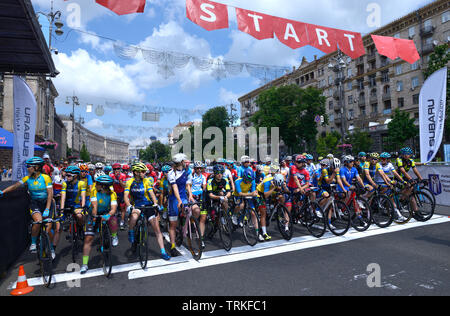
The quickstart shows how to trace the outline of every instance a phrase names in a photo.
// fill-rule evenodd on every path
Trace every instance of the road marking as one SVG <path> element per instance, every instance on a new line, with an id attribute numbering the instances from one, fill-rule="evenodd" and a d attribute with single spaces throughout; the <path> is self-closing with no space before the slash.
<path id="1" fill-rule="evenodd" d="M 150 267 L 145 270 L 138 270 L 130 271 L 128 275 L 129 279 L 134 279 L 155 276 L 165 274 L 178 272 L 234 262 L 247 260 L 284 253 L 345 242 L 404 230 L 431 225 L 445 223 L 450 221 L 447 217 L 435 217 L 428 222 L 424 223 L 413 221 L 405 225 L 393 225 L 387 228 L 382 229 L 377 227 L 364 232 L 351 231 L 345 235 L 340 237 L 334 236 L 328 233 L 320 239 L 316 239 L 311 236 L 295 238 L 288 242 L 283 240 L 259 244 L 254 247 L 246 246 L 233 249 L 228 253 L 224 250 L 211 251 L 204 254 L 199 262 L 194 263 L 190 261 L 172 265 L 168 265 L 157 267 Z"/>
<path id="2" fill-rule="evenodd" d="M 338 237 L 328 232 L 320 239 L 310 236 L 297 237 L 287 241 L 283 239 L 264 243 L 259 243 L 252 247 L 248 246 L 233 248 L 228 252 L 224 250 L 216 250 L 203 253 L 200 261 L 195 261 L 188 250 L 183 246 L 176 248 L 183 256 L 173 257 L 169 262 L 162 259 L 149 260 L 147 269 L 143 270 L 138 262 L 115 266 L 113 265 L 112 274 L 128 272 L 129 279 L 134 279 L 171 273 L 246 260 L 300 250 L 345 242 L 404 230 L 413 228 L 450 222 L 450 218 L 442 216 L 435 216 L 430 221 L 423 223 L 412 221 L 410 223 L 403 225 L 394 224 L 387 228 L 382 229 L 373 225 L 365 232 L 358 232 L 352 229 L 344 236 Z M 89 270 L 86 274 L 82 275 L 76 272 L 57 274 L 52 277 L 52 284 L 76 280 L 104 276 L 103 269 L 97 269 Z M 27 279 L 29 286 L 40 286 L 44 284 L 42 277 Z M 8 291 L 16 287 L 16 281 L 8 286 Z M 168 235 L 164 234 L 165 239 L 168 240 Z"/>

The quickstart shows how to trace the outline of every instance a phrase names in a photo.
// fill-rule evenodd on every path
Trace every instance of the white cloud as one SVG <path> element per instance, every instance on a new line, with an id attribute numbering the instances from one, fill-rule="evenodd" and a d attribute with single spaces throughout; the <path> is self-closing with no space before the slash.
<path id="1" fill-rule="evenodd" d="M 99 129 L 103 128 L 103 121 L 102 121 L 99 119 L 93 119 L 84 125 L 86 126 L 84 127 L 91 129 Z"/>
<path id="2" fill-rule="evenodd" d="M 74 92 L 81 98 L 86 97 L 93 97 L 126 102 L 132 102 L 137 103 L 144 100 L 145 96 L 138 88 L 133 77 L 128 74 L 126 70 L 119 65 L 112 61 L 105 61 L 97 60 L 90 56 L 88 52 L 82 49 L 78 49 L 69 55 L 62 53 L 54 56 L 55 65 L 60 73 L 54 80 L 60 96 L 64 98 Z"/>

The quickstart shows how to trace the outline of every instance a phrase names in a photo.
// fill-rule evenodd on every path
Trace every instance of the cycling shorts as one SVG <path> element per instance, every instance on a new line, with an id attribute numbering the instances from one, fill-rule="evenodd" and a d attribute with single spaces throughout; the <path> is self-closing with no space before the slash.
<path id="1" fill-rule="evenodd" d="M 178 200 L 174 197 L 170 196 L 169 199 L 168 204 L 168 208 L 169 214 L 168 212 L 169 217 L 169 221 L 177 221 L 178 219 L 179 212 L 178 207 Z M 187 199 L 181 199 L 183 204 L 187 204 L 188 203 Z"/>
<path id="2" fill-rule="evenodd" d="M 45 211 L 47 202 L 47 198 L 43 200 L 31 200 L 30 205 L 30 213 L 32 217 L 35 213 L 42 215 Z M 50 207 L 49 216 L 44 218 L 44 219 L 49 218 L 54 219 L 55 211 L 55 205 L 53 201 L 52 202 Z"/>

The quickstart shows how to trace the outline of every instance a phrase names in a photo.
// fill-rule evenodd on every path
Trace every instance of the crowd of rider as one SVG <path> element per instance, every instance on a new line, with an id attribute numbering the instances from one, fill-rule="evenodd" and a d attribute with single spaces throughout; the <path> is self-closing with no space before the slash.
<path id="1" fill-rule="evenodd" d="M 245 155 L 238 161 L 220 159 L 216 161 L 190 162 L 184 154 L 176 154 L 169 163 L 147 164 L 137 161 L 130 165 L 116 163 L 112 165 L 79 163 L 53 169 L 50 177 L 43 168 L 46 163 L 43 158 L 35 157 L 26 161 L 28 176 L 0 193 L 0 198 L 7 198 L 9 192 L 25 185 L 31 197 L 30 212 L 33 222 L 39 222 L 47 218 L 57 218 L 65 216 L 65 209 L 70 208 L 79 225 L 85 228 L 83 255 L 81 273 L 86 273 L 92 245 L 98 226 L 97 216 L 108 223 L 112 233 L 112 246 L 119 245 L 118 231 L 128 229 L 128 241 L 135 246 L 135 230 L 136 223 L 143 210 L 155 233 L 161 256 L 166 261 L 177 255 L 175 243 L 179 212 L 183 204 L 194 203 L 192 210 L 195 217 L 199 218 L 200 232 L 204 235 L 206 218 L 212 201 L 219 203 L 226 209 L 230 209 L 233 224 L 238 225 L 236 214 L 244 207 L 243 197 L 253 197 L 261 219 L 257 229 L 260 242 L 271 240 L 266 227 L 266 202 L 276 194 L 290 212 L 292 208 L 291 197 L 296 194 L 309 194 L 313 200 L 317 199 L 320 205 L 325 205 L 330 195 L 330 186 L 334 185 L 338 191 L 349 197 L 349 191 L 363 188 L 363 194 L 369 196 L 376 190 L 385 191 L 398 184 L 403 185 L 402 194 L 407 195 L 415 181 L 408 171 L 413 170 L 418 180 L 423 180 L 413 159 L 413 150 L 404 147 L 398 154 L 359 153 L 356 157 L 345 155 L 339 159 L 331 154 L 317 159 L 306 153 L 286 157 L 280 161 L 273 161 L 269 156 L 259 162 Z M 56 257 L 56 250 L 62 230 L 61 223 L 47 225 L 47 231 L 52 239 L 52 255 Z M 159 222 L 163 218 L 169 221 L 170 250 L 166 251 Z M 40 225 L 32 225 L 30 251 L 35 252 Z M 398 217 L 403 216 L 396 209 Z"/>

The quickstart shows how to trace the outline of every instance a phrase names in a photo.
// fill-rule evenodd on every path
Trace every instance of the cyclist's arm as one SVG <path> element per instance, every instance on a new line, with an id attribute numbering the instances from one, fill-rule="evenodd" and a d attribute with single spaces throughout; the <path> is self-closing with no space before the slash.
<path id="1" fill-rule="evenodd" d="M 423 179 L 421 175 L 416 167 L 413 167 L 413 171 L 414 173 L 421 182 Z"/>
<path id="2" fill-rule="evenodd" d="M 362 179 L 358 174 L 356 177 L 356 178 L 359 184 L 364 188 L 364 183 Z"/>
<path id="3" fill-rule="evenodd" d="M 98 203 L 96 199 L 94 200 L 91 199 L 92 213 L 93 216 L 97 216 Z"/>
<path id="4" fill-rule="evenodd" d="M 14 191 L 21 187 L 22 183 L 20 182 L 18 182 L 8 187 L 4 190 L 3 189 L 3 194 L 9 193 Z"/>
<path id="5" fill-rule="evenodd" d="M 337 178 L 337 182 L 339 186 L 340 186 L 343 191 L 343 192 L 347 192 L 345 189 L 344 184 L 341 177 L 339 176 L 335 177 Z"/>
<path id="6" fill-rule="evenodd" d="M 118 203 L 117 205 L 117 201 L 116 200 L 114 204 L 112 201 L 111 205 L 111 209 L 109 213 L 108 214 L 112 216 L 114 216 L 116 214 Z"/>
<path id="7" fill-rule="evenodd" d="M 401 174 L 403 174 L 407 181 L 411 181 L 412 179 L 412 177 L 408 174 L 404 168 L 405 167 L 400 167 L 399 170 Z"/>
<path id="8" fill-rule="evenodd" d="M 50 209 L 53 199 L 53 187 L 49 188 L 47 188 L 47 198 L 46 209 Z"/>
<path id="9" fill-rule="evenodd" d="M 368 169 L 367 169 L 365 170 L 364 170 L 366 177 L 366 178 L 374 188 L 377 188 L 378 186 L 373 180 Z"/>
<path id="10" fill-rule="evenodd" d="M 157 199 L 153 190 L 154 189 L 149 189 L 148 192 L 152 200 L 154 205 L 155 205 L 159 204 L 157 203 Z"/>
<path id="11" fill-rule="evenodd" d="M 179 204 L 182 204 L 182 202 L 179 192 L 178 187 L 176 183 L 175 182 L 172 186 L 172 188 L 174 195 L 177 200 Z"/>

